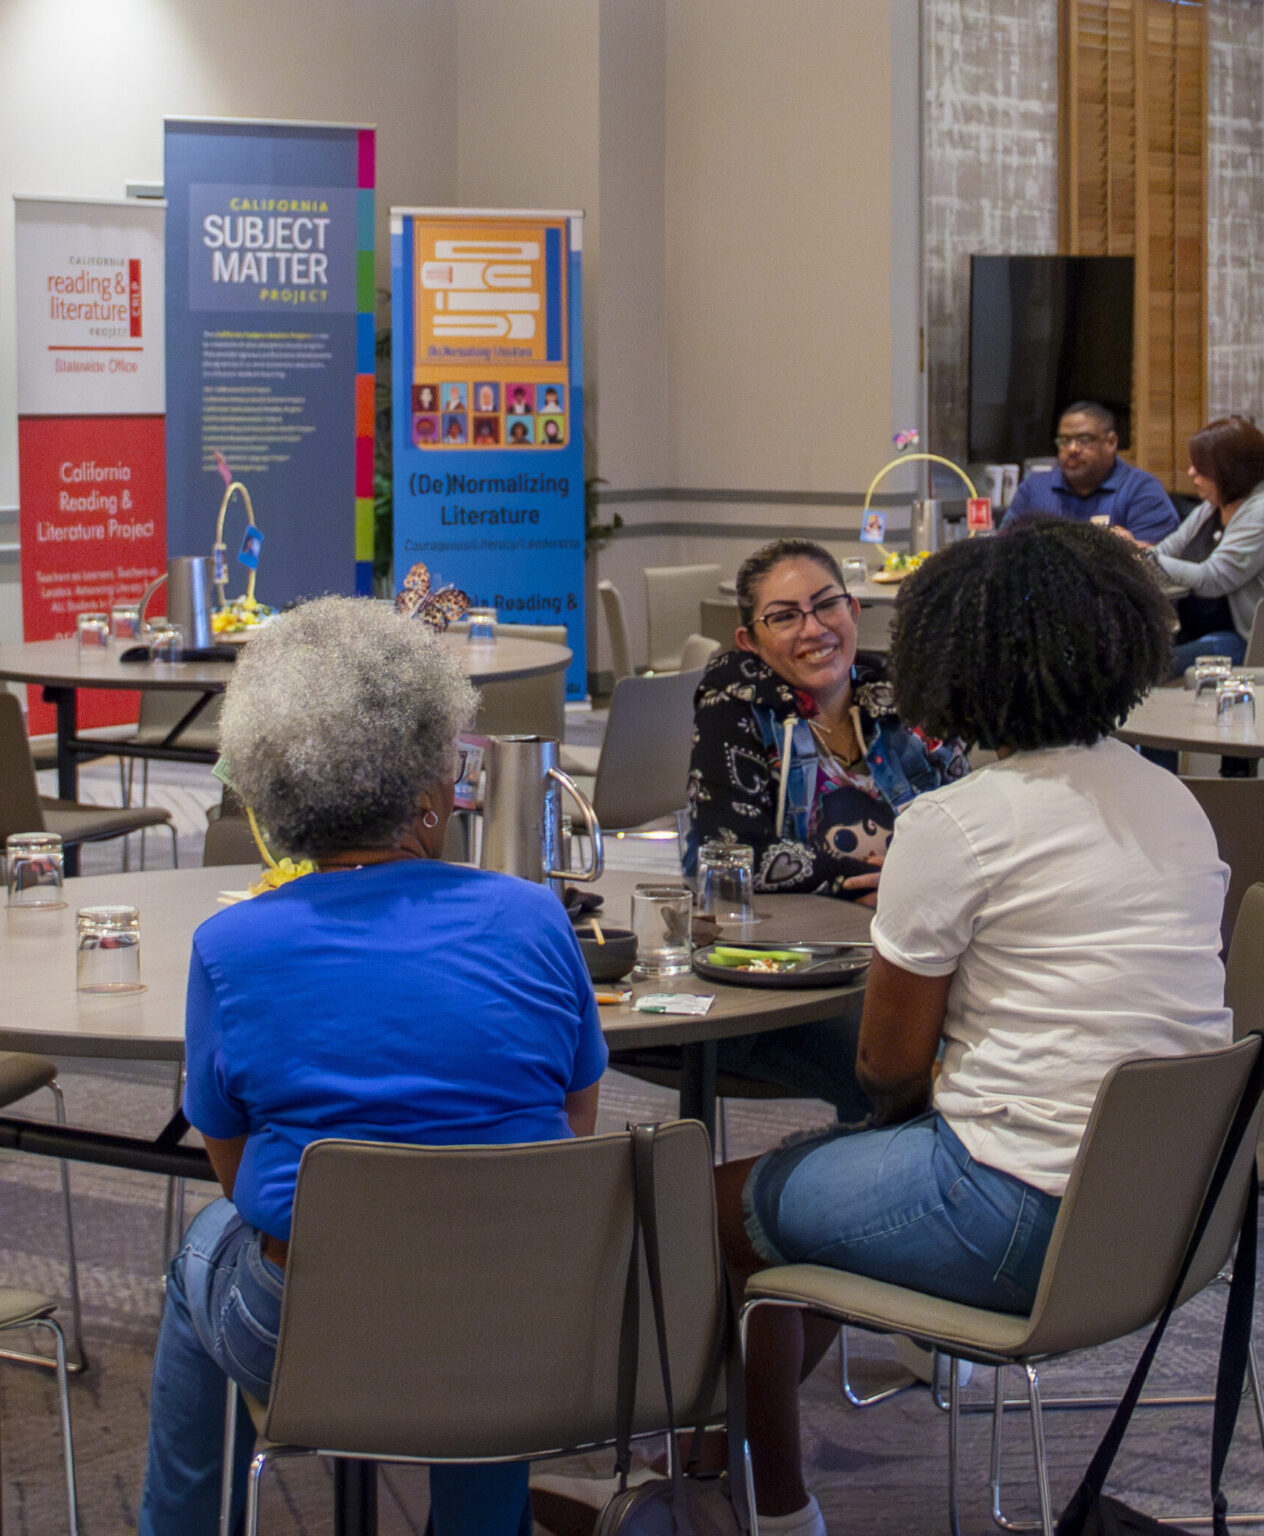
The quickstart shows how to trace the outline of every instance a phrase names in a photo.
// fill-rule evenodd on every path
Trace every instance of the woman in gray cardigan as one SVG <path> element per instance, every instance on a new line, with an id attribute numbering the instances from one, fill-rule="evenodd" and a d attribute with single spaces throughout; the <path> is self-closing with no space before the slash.
<path id="1" fill-rule="evenodd" d="M 1195 634 L 1174 647 L 1173 677 L 1180 676 L 1199 654 L 1227 654 L 1236 666 L 1243 661 L 1257 603 L 1264 597 L 1264 433 L 1243 417 L 1231 416 L 1213 421 L 1189 439 L 1190 477 L 1203 501 L 1178 528 L 1153 548 L 1153 558 L 1166 575 L 1189 589 L 1204 617 Z M 1183 614 L 1187 637 L 1191 614 Z"/>

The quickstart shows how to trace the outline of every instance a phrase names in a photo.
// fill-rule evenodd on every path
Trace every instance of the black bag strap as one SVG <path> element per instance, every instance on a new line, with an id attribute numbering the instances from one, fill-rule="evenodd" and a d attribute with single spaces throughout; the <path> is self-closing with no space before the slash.
<path id="1" fill-rule="evenodd" d="M 639 1358 L 640 1285 L 640 1214 L 638 1201 L 633 1200 L 630 1256 L 625 1283 L 617 1368 L 616 1429 L 616 1451 L 615 1470 L 620 1479 L 619 1492 L 625 1491 L 630 1465 Z"/>
<path id="2" fill-rule="evenodd" d="M 1264 1089 L 1264 1037 L 1255 1034 L 1261 1044 L 1234 1115 L 1169 1296 L 1107 1430 L 1081 1482 L 1058 1522 L 1055 1536 L 1079 1536 L 1091 1507 L 1099 1499 L 1167 1326 Z M 1220 1482 L 1240 1403 L 1253 1310 L 1258 1189 L 1253 1166 L 1222 1339 L 1214 1423 L 1211 1478 L 1215 1536 L 1228 1536 L 1224 1515 L 1226 1506 Z"/>
<path id="3" fill-rule="evenodd" d="M 657 1221 L 657 1207 L 654 1174 L 654 1154 L 657 1126 L 652 1124 L 638 1124 L 632 1128 L 635 1198 L 639 1223 L 643 1236 L 670 1443 L 668 1461 L 672 1490 L 671 1501 L 674 1530 L 688 1532 L 690 1528 L 684 1502 L 684 1489 L 676 1438 L 676 1425 L 663 1294 Z"/>

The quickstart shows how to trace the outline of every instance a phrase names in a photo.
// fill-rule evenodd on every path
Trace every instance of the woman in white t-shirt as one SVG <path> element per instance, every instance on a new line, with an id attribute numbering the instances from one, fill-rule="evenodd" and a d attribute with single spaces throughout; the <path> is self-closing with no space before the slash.
<path id="1" fill-rule="evenodd" d="M 833 1126 L 798 1136 L 757 1161 L 729 1164 L 717 1172 L 725 1252 L 738 1279 L 768 1264 L 814 1261 L 997 1311 L 1030 1312 L 1053 1222 L 1100 1081 L 1122 1059 L 1214 1049 L 1230 1039 L 1218 932 L 1228 875 L 1206 818 L 1184 786 L 1109 734 L 1168 668 L 1167 607 L 1139 557 L 1103 530 L 1055 517 L 1025 521 L 995 539 L 960 542 L 937 555 L 904 584 L 897 610 L 891 656 L 899 714 L 936 735 L 995 750 L 999 761 L 914 801 L 897 822 L 879 891 L 857 1069 L 875 1111 L 864 1128 Z M 761 1530 L 807 1536 L 825 1527 L 802 1482 L 797 1443 L 797 1388 L 836 1332 L 825 1320 L 770 1308 L 753 1318 L 748 1359 L 751 1433 Z"/>

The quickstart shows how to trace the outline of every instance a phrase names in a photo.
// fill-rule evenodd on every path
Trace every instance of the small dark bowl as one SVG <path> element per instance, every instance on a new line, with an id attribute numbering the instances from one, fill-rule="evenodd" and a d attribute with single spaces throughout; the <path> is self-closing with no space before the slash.
<path id="1" fill-rule="evenodd" d="M 599 945 L 592 933 L 591 925 L 576 926 L 576 932 L 591 979 L 595 982 L 608 982 L 621 979 L 628 974 L 636 963 L 637 943 L 635 934 L 630 930 L 602 925 L 605 945 Z"/>

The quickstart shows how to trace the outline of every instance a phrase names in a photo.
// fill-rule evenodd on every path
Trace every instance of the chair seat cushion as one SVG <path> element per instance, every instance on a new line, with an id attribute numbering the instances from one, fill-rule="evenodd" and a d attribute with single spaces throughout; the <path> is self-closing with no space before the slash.
<path id="1" fill-rule="evenodd" d="M 33 1054 L 18 1052 L 2 1052 L 0 1056 L 0 1106 L 6 1106 L 48 1085 L 56 1076 L 56 1065 L 48 1059 Z"/>
<path id="2" fill-rule="evenodd" d="M 1024 1346 L 1032 1331 L 1031 1318 L 975 1308 L 888 1283 L 818 1265 L 800 1264 L 774 1267 L 757 1273 L 747 1282 L 746 1299 L 777 1298 L 799 1301 L 815 1310 L 871 1331 L 901 1333 L 945 1348 L 948 1353 L 983 1363 L 994 1363 L 997 1358 L 1024 1358 Z"/>
<path id="3" fill-rule="evenodd" d="M 68 843 L 88 841 L 116 836 L 145 827 L 170 824 L 170 812 L 157 807 L 111 808 L 78 805 L 74 802 L 40 797 L 47 831 L 59 834 Z"/>
<path id="4" fill-rule="evenodd" d="M 0 1289 L 0 1327 L 10 1327 L 50 1315 L 56 1310 L 55 1303 L 43 1294 L 31 1291 Z"/>

